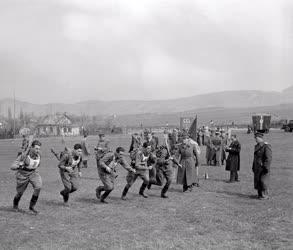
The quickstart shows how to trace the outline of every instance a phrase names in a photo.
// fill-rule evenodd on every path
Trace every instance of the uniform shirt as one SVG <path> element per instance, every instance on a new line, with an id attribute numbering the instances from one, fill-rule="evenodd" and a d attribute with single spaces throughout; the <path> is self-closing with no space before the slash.
<path id="1" fill-rule="evenodd" d="M 108 147 L 109 141 L 107 140 L 99 140 L 96 147 L 95 148 L 96 152 L 95 150 L 96 159 L 98 160 L 101 159 L 104 155 L 106 153 L 110 151 L 109 146 Z"/>
<path id="2" fill-rule="evenodd" d="M 116 153 L 112 152 L 109 152 L 105 154 L 104 155 L 101 159 L 97 160 L 97 165 L 99 173 L 108 173 L 106 169 L 108 168 L 106 167 L 110 167 L 111 171 L 112 172 L 116 172 L 116 166 L 119 165 L 123 167 L 125 169 L 130 172 L 133 172 L 133 168 L 129 165 L 126 159 L 122 156 Z"/>
<path id="3" fill-rule="evenodd" d="M 154 160 L 154 158 L 152 154 L 145 154 L 143 151 L 139 150 L 138 150 L 135 155 L 135 160 L 133 166 L 136 170 L 143 171 L 147 170 L 152 164 Z"/>
<path id="4" fill-rule="evenodd" d="M 29 144 L 29 140 L 26 138 L 25 137 L 22 141 L 21 151 L 22 149 L 22 151 L 26 151 L 27 147 L 28 149 Z"/>
<path id="5" fill-rule="evenodd" d="M 169 160 L 170 156 L 166 146 L 162 145 L 164 146 L 160 146 L 158 150 L 156 155 L 157 157 L 157 162 L 158 166 L 162 166 L 171 164 L 171 162 L 173 161 Z"/>
<path id="6" fill-rule="evenodd" d="M 85 158 L 86 157 L 90 155 L 90 153 L 89 149 L 86 138 L 83 138 L 81 142 L 82 149 L 83 155 L 84 160 Z"/>
<path id="7" fill-rule="evenodd" d="M 71 167 L 73 171 L 80 168 L 80 164 L 82 160 L 82 157 L 73 155 L 71 152 L 65 152 L 62 156 L 58 165 L 58 167 L 62 170 L 66 170 L 66 167 Z"/>
<path id="8" fill-rule="evenodd" d="M 253 172 L 262 170 L 260 171 L 270 172 L 270 167 L 272 159 L 272 152 L 271 145 L 265 142 L 262 142 L 255 145 L 254 156 L 253 165 L 252 170 L 255 171 Z"/>

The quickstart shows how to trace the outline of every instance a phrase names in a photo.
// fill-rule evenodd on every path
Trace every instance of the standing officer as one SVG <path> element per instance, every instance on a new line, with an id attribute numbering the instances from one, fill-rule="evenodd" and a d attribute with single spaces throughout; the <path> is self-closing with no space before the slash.
<path id="1" fill-rule="evenodd" d="M 74 148 L 71 152 L 67 150 L 63 152 L 63 154 L 58 165 L 62 182 L 63 182 L 64 188 L 60 193 L 62 195 L 64 203 L 68 205 L 69 195 L 69 194 L 75 192 L 78 188 L 79 184 L 78 177 L 80 170 L 80 165 L 82 161 L 82 148 L 81 144 L 76 144 L 75 143 Z"/>
<path id="2" fill-rule="evenodd" d="M 268 194 L 268 190 L 270 173 L 270 167 L 272 159 L 272 152 L 271 145 L 264 141 L 262 133 L 257 132 L 256 134 L 255 132 L 255 139 L 257 144 L 255 145 L 254 154 L 254 158 L 253 163 L 252 170 L 254 174 L 254 188 L 257 190 L 259 199 L 267 199 L 269 198 Z"/>
<path id="3" fill-rule="evenodd" d="M 34 190 L 30 201 L 29 210 L 35 214 L 39 213 L 34 208 L 37 202 L 40 192 L 42 185 L 42 180 L 40 175 L 38 172 L 38 167 L 40 166 L 40 162 L 41 158 L 40 153 L 41 142 L 37 140 L 34 140 L 27 154 L 20 156 L 20 163 L 16 173 L 16 180 L 17 184 L 16 187 L 17 193 L 13 201 L 13 206 L 14 210 L 19 211 L 18 206 L 19 202 L 29 183 L 32 184 Z"/>
<path id="4" fill-rule="evenodd" d="M 192 191 L 192 187 L 195 182 L 196 182 L 197 176 L 196 170 L 195 165 L 196 167 L 196 162 L 198 162 L 199 156 L 195 145 L 191 143 L 189 139 L 189 136 L 185 131 L 182 135 L 183 142 L 182 143 L 179 147 L 180 161 L 179 161 L 182 167 L 178 169 L 177 180 L 177 184 L 179 184 L 183 185 L 183 192 L 186 192 L 187 190 Z"/>
<path id="5" fill-rule="evenodd" d="M 232 182 L 239 181 L 238 176 L 238 172 L 240 169 L 240 155 L 241 145 L 237 139 L 237 137 L 234 133 L 231 137 L 232 143 L 228 146 L 230 147 L 225 147 L 225 151 L 229 153 L 228 157 L 226 161 L 226 170 L 229 171 L 230 171 L 230 178 L 229 182 Z"/>

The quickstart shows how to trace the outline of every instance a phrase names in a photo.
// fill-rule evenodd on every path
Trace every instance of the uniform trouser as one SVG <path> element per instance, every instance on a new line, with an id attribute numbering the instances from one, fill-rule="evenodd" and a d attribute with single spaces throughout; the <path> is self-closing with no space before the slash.
<path id="1" fill-rule="evenodd" d="M 127 174 L 126 179 L 127 183 L 123 191 L 122 196 L 126 196 L 127 193 L 129 189 L 135 182 L 138 177 L 140 177 L 143 181 L 142 185 L 141 185 L 139 193 L 142 194 L 143 194 L 145 189 L 149 183 L 149 174 L 147 170 L 138 170 L 136 173 L 130 172 Z"/>
<path id="2" fill-rule="evenodd" d="M 96 193 L 102 193 L 100 192 L 105 191 L 101 198 L 101 200 L 102 200 L 106 199 L 109 194 L 113 191 L 114 187 L 115 174 L 113 173 L 103 173 L 99 174 L 101 180 L 103 184 L 103 186 L 98 186 L 96 189 Z"/>
<path id="3" fill-rule="evenodd" d="M 237 170 L 231 170 L 230 173 L 230 181 L 238 181 L 238 174 Z"/>
<path id="4" fill-rule="evenodd" d="M 88 162 L 85 158 L 82 162 L 82 166 L 83 168 L 87 168 L 88 166 Z"/>
<path id="5" fill-rule="evenodd" d="M 268 195 L 269 183 L 269 177 L 270 177 L 269 173 L 264 173 L 262 169 L 261 171 L 256 171 L 254 174 L 254 186 L 257 191 L 258 191 L 258 195 L 260 196 L 264 195 Z"/>
<path id="6" fill-rule="evenodd" d="M 150 170 L 149 171 L 149 181 L 152 182 L 156 182 L 157 174 L 157 166 L 156 165 Z"/>
<path id="7" fill-rule="evenodd" d="M 220 150 L 216 150 L 213 157 L 214 165 L 219 166 L 221 166 L 222 162 L 222 151 Z"/>
<path id="8" fill-rule="evenodd" d="M 170 185 L 171 185 L 173 173 L 172 168 L 172 166 L 166 165 L 168 166 L 165 165 L 161 166 L 157 166 L 157 170 L 156 181 L 154 182 L 150 180 L 150 184 L 159 185 L 157 186 L 162 186 L 165 177 L 166 181 L 165 185 L 162 190 L 162 194 L 165 194 L 168 190 Z"/>
<path id="9" fill-rule="evenodd" d="M 60 170 L 60 174 L 61 178 L 62 181 L 64 186 L 64 190 L 60 191 L 65 195 L 69 195 L 69 193 L 71 193 L 75 192 L 78 188 L 79 187 L 78 174 L 76 172 L 72 173 L 66 172 L 68 171 Z"/>
<path id="10" fill-rule="evenodd" d="M 200 166 L 196 165 L 195 164 L 196 174 L 193 184 L 195 185 L 199 185 L 199 178 L 198 177 L 199 167 Z"/>
<path id="11" fill-rule="evenodd" d="M 14 207 L 17 207 L 19 202 L 29 183 L 33 186 L 34 191 L 30 202 L 30 208 L 34 207 L 38 199 L 39 195 L 42 185 L 42 181 L 41 177 L 39 173 L 35 171 L 28 171 L 22 170 L 16 172 L 16 189 L 17 193 L 14 199 L 13 203 Z"/>
<path id="12" fill-rule="evenodd" d="M 211 165 L 211 161 L 212 149 L 208 146 L 206 146 L 206 157 L 207 165 Z"/>

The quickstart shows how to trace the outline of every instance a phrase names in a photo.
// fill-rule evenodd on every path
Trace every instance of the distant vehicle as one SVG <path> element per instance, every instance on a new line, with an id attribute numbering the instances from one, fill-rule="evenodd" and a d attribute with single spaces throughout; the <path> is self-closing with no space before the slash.
<path id="1" fill-rule="evenodd" d="M 268 133 L 270 129 L 271 118 L 271 115 L 269 114 L 257 114 L 252 116 L 253 128 L 254 134 L 255 132 Z"/>
<path id="2" fill-rule="evenodd" d="M 285 124 L 283 124 L 282 129 L 284 129 L 285 132 L 293 132 L 293 120 L 289 120 L 289 123 L 287 120 Z"/>

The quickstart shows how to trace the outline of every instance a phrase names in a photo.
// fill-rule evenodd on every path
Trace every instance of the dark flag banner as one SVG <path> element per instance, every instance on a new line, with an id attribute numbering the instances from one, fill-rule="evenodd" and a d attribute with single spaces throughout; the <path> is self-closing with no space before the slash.
<path id="1" fill-rule="evenodd" d="M 197 116 L 196 116 L 193 121 L 189 129 L 190 138 L 191 138 L 195 141 L 197 141 Z"/>

